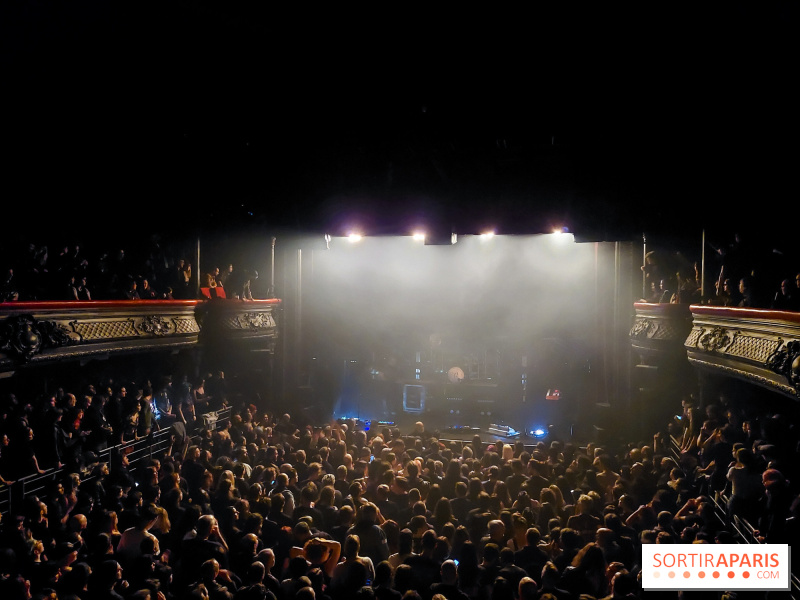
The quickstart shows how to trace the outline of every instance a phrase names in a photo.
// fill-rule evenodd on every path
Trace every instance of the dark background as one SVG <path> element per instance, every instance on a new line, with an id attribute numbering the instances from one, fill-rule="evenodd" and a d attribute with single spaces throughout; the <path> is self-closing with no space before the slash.
<path id="1" fill-rule="evenodd" d="M 534 233 L 565 225 L 583 239 L 698 238 L 704 228 L 722 243 L 743 227 L 786 245 L 793 220 L 796 119 L 796 52 L 790 36 L 796 29 L 796 4 L 788 2 L 595 3 L 472 10 L 424 6 L 275 8 L 271 3 L 236 1 L 3 2 L 0 30 L 4 109 L 2 134 L 4 211 L 15 230 L 75 232 L 83 236 L 136 236 L 149 229 L 201 230 L 232 234 L 245 227 L 342 233 L 355 214 L 370 233 L 403 233 L 418 220 L 447 231 L 476 232 L 489 225 L 504 233 Z"/>

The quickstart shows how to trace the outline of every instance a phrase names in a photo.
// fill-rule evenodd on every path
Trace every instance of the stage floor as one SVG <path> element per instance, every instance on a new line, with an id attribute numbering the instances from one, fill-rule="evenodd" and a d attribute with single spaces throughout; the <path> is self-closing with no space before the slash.
<path id="1" fill-rule="evenodd" d="M 501 440 L 505 442 L 513 443 L 517 440 L 522 440 L 525 445 L 534 445 L 541 441 L 548 443 L 554 439 L 577 442 L 573 437 L 572 427 L 561 430 L 554 428 L 539 430 L 543 433 L 536 435 L 522 424 L 523 418 L 498 419 L 483 415 L 470 418 L 462 418 L 458 416 L 438 413 L 402 413 L 368 421 L 371 431 L 383 427 L 383 423 L 392 423 L 392 427 L 398 427 L 404 435 L 412 432 L 417 422 L 422 422 L 427 432 L 438 432 L 440 440 L 471 441 L 476 433 L 484 441 Z M 362 419 L 358 419 L 359 426 L 364 428 L 366 421 Z"/>

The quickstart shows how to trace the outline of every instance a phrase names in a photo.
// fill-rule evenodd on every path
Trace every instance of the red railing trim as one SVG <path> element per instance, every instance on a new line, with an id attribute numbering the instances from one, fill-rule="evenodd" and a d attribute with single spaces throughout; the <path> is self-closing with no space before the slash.
<path id="1" fill-rule="evenodd" d="M 156 299 L 158 300 L 102 300 L 80 301 L 21 301 L 0 303 L 0 312 L 34 312 L 38 310 L 94 309 L 111 308 L 129 308 L 133 306 L 152 305 L 178 307 L 193 307 L 211 301 L 206 299 L 177 300 Z M 232 299 L 214 299 L 213 302 L 224 302 L 232 304 L 276 305 L 281 303 L 281 299 L 262 299 L 247 301 Z"/>
<path id="2" fill-rule="evenodd" d="M 691 305 L 691 310 L 692 314 L 710 316 L 740 318 L 752 318 L 787 321 L 800 323 L 800 312 L 790 311 L 783 311 L 767 309 L 711 306 L 701 305 Z"/>

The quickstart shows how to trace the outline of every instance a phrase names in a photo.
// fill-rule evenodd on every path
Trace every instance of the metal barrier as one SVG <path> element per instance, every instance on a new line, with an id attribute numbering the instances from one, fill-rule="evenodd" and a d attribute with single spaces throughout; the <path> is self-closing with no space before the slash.
<path id="1" fill-rule="evenodd" d="M 46 501 L 54 483 L 62 480 L 68 474 L 65 469 L 52 468 L 41 474 L 34 474 L 21 478 L 10 485 L 0 486 L 0 513 L 5 517 L 18 513 L 24 499 L 33 496 Z M 140 465 L 151 458 L 164 456 L 171 448 L 173 439 L 173 429 L 169 427 L 153 432 L 145 438 L 139 440 L 127 442 L 107 448 L 98 453 L 97 459 L 99 463 L 110 462 L 112 454 L 116 452 L 127 454 L 130 470 L 134 477 Z M 221 428 L 230 420 L 231 408 L 229 407 L 201 417 L 198 421 L 198 426 L 201 430 L 205 425 L 216 430 Z M 90 473 L 83 473 L 80 481 L 90 481 L 94 476 Z M 188 439 L 189 443 L 199 440 L 199 434 L 197 432 Z"/>
<path id="2" fill-rule="evenodd" d="M 7 485 L 2 485 L 0 488 L 0 513 L 4 515 L 9 514 L 10 510 L 10 505 L 11 501 L 10 496 L 10 487 Z"/>

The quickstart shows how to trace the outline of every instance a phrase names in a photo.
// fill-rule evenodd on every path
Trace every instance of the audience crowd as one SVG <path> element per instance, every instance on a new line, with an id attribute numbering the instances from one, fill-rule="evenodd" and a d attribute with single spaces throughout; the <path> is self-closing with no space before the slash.
<path id="1" fill-rule="evenodd" d="M 253 299 L 252 287 L 259 274 L 254 268 L 235 269 L 232 263 L 215 264 L 198 274 L 180 245 L 162 244 L 157 236 L 141 240 L 130 253 L 124 247 L 97 245 L 87 248 L 78 244 L 66 244 L 53 254 L 46 245 L 27 243 L 16 246 L 7 243 L 0 250 L 1 277 L 0 282 L 0 302 L 35 300 L 192 299 L 205 296 L 197 288 L 209 289 L 207 297 L 218 295 L 214 290 L 220 288 L 228 298 Z M 642 267 L 644 278 L 642 300 L 655 303 L 699 304 L 795 311 L 800 310 L 800 267 L 795 256 L 763 244 L 758 244 L 737 232 L 729 244 L 709 245 L 704 273 L 702 262 L 678 251 L 652 250 L 646 253 Z"/>
<path id="2" fill-rule="evenodd" d="M 197 287 L 225 289 L 226 297 L 252 300 L 251 281 L 257 278 L 257 272 L 251 268 L 235 269 L 232 263 L 223 263 L 223 268 L 214 265 L 198 276 L 180 245 L 163 244 L 155 237 L 143 240 L 130 251 L 118 245 L 110 248 L 97 244 L 88 248 L 78 244 L 65 245 L 53 254 L 47 246 L 30 243 L 14 246 L 7 243 L 0 250 L 0 265 L 2 269 L 0 284 L 0 302 L 49 300 L 194 299 L 198 297 Z"/>
<path id="3" fill-rule="evenodd" d="M 762 541 L 781 543 L 793 539 L 798 510 L 797 433 L 788 419 L 722 397 L 705 407 L 685 398 L 682 413 L 649 440 L 633 443 L 480 439 L 447 441 L 420 422 L 409 432 L 388 424 L 369 430 L 354 420 L 323 425 L 297 423 L 290 414 L 272 415 L 238 399 L 231 406 L 231 419 L 215 431 L 201 425 L 196 415 L 230 403 L 220 382 L 164 377 L 154 386 L 106 382 L 76 395 L 63 391 L 32 401 L 14 397 L 3 400 L 2 475 L 7 482 L 44 468 L 64 466 L 47 495 L 25 497 L 22 513 L 6 515 L 0 524 L 0 589 L 4 598 L 179 600 L 339 600 L 385 598 L 416 600 L 488 599 L 496 600 L 687 597 L 689 592 L 650 592 L 640 589 L 641 544 L 735 542 L 731 516 L 746 518 Z M 99 463 L 96 456 L 107 445 L 142 436 L 161 426 L 180 432 L 169 451 L 131 465 L 124 454 Z"/>
<path id="4" fill-rule="evenodd" d="M 643 300 L 654 303 L 695 304 L 793 311 L 800 310 L 800 267 L 796 258 L 782 251 L 763 244 L 758 244 L 739 234 L 735 234 L 732 243 L 716 246 L 709 244 L 705 268 L 699 260 L 693 260 L 679 252 L 652 250 L 646 253 L 642 269 L 644 276 Z M 703 286 L 704 269 L 706 286 Z"/>
<path id="5" fill-rule="evenodd" d="M 713 404 L 684 399 L 678 416 L 648 441 L 610 441 L 474 439 L 450 442 L 420 422 L 409 432 L 387 424 L 370 430 L 354 420 L 323 425 L 298 422 L 289 414 L 272 414 L 228 394 L 223 372 L 192 379 L 185 375 L 159 375 L 155 380 L 119 382 L 110 378 L 74 392 L 62 389 L 34 398 L 9 394 L 0 401 L 0 488 L 29 475 L 52 473 L 48 492 L 23 497 L 20 511 L 4 514 L 0 523 L 0 594 L 11 600 L 420 600 L 577 600 L 662 597 L 689 598 L 694 592 L 648 592 L 640 587 L 642 544 L 736 543 L 743 522 L 758 542 L 791 543 L 800 521 L 800 475 L 797 471 L 800 438 L 792 420 L 759 404 L 738 402 L 723 394 Z M 34 244 L 13 259 L 2 283 L 3 301 L 190 297 L 192 265 L 151 245 L 142 264 L 131 265 L 122 249 L 89 260 L 78 246 L 64 248 L 55 258 Z M 796 310 L 800 279 L 785 278 L 771 300 L 762 291 L 770 289 L 734 245 L 721 251 L 716 292 L 708 303 Z M 670 280 L 655 254 L 648 255 L 643 268 L 655 302 L 699 302 L 699 269 L 682 269 Z M 167 428 L 173 433 L 170 450 L 131 463 L 125 452 L 112 452 L 106 462 L 99 459 L 104 450 Z M 203 273 L 204 287 L 233 286 L 232 268 Z M 204 427 L 200 414 L 230 406 L 232 416 L 218 428 Z M 705 597 L 732 598 L 736 594 L 708 591 Z M 778 597 L 751 591 L 750 598 Z"/>

